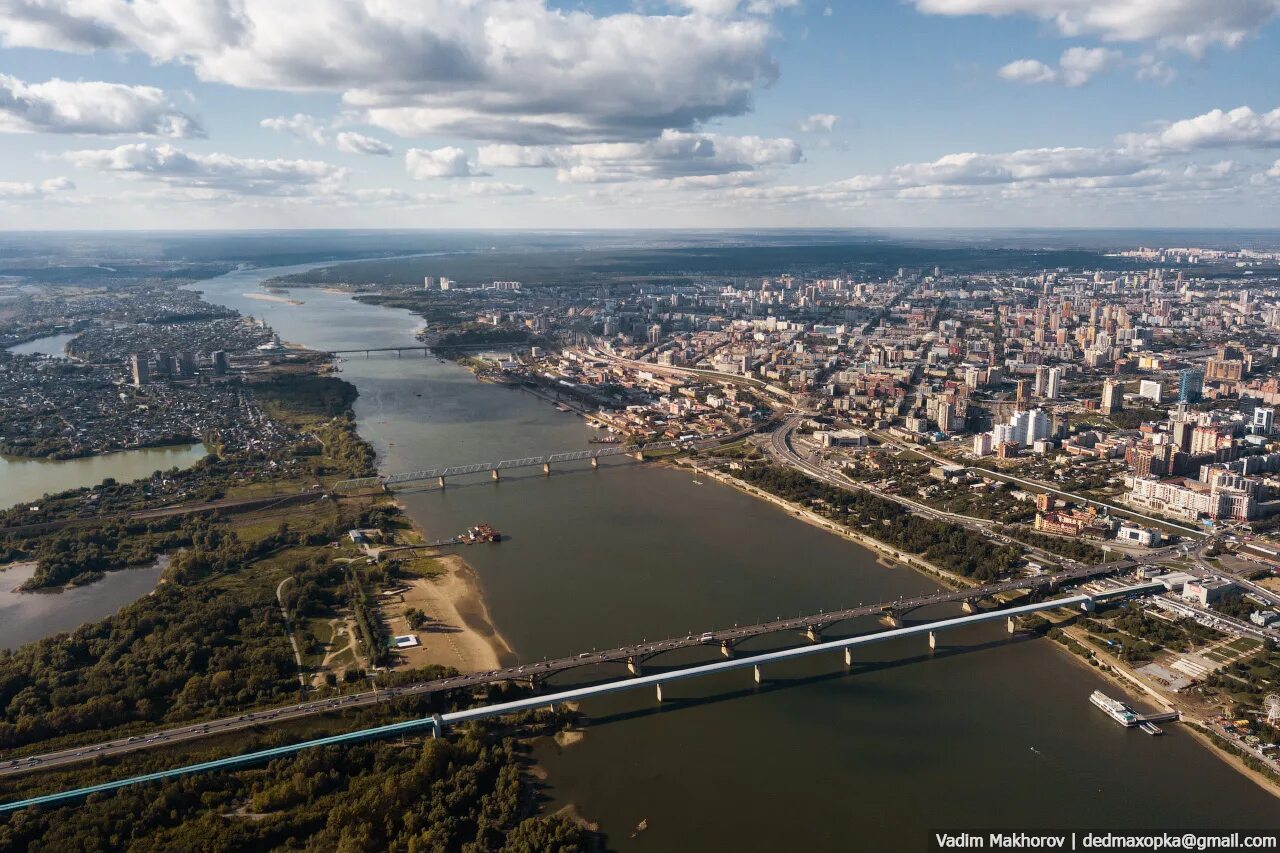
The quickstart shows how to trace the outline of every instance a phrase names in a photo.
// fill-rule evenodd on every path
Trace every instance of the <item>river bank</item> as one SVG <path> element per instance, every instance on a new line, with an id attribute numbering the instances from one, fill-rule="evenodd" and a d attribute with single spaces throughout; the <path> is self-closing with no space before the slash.
<path id="1" fill-rule="evenodd" d="M 584 703 L 590 737 L 570 750 L 545 737 L 533 754 L 548 771 L 548 811 L 572 802 L 610 833 L 610 846 L 621 851 L 840 849 L 847 845 L 847 823 L 831 819 L 831 790 L 839 788 L 867 849 L 922 849 L 925 838 L 902 828 L 963 824 L 978 812 L 1000 825 L 1079 823 L 1115 828 L 1132 826 L 1137 812 L 1151 825 L 1254 826 L 1262 823 L 1273 799 L 1183 738 L 1134 737 L 1091 710 L 1086 697 L 1106 684 L 1091 667 L 1067 666 L 1043 643 L 1009 643 L 999 627 L 956 631 L 953 648 L 928 656 L 917 642 L 887 643 L 851 674 L 827 659 L 794 663 L 763 689 L 750 689 L 734 676 L 684 684 L 660 710 L 638 696 L 603 697 Z M 686 468 L 601 462 L 600 467 L 450 482 L 448 489 L 407 490 L 396 495 L 430 540 L 446 538 L 478 522 L 492 523 L 512 544 L 468 548 L 462 555 L 481 577 L 486 608 L 523 661 L 777 617 L 934 592 L 939 581 L 918 572 L 884 571 L 885 556 L 736 489 L 694 484 Z M 451 360 L 373 356 L 342 361 L 340 374 L 360 390 L 354 405 L 360 434 L 377 449 L 379 469 L 389 473 L 590 448 L 591 430 L 541 400 L 482 382 Z M 315 288 L 296 294 L 303 306 L 244 299 L 265 273 L 256 270 L 200 284 L 213 300 L 262 315 L 287 339 L 325 350 L 417 344 L 418 316 Z M 776 810 L 776 780 L 785 780 L 786 810 Z M 651 827 L 635 841 L 627 835 L 644 818 Z M 1051 777 L 1053 796 L 1039 782 Z"/>
<path id="2" fill-rule="evenodd" d="M 905 566 L 953 588 L 978 585 L 973 580 L 955 574 L 928 562 L 899 552 L 870 537 L 861 535 L 806 508 L 732 477 L 681 459 L 677 464 L 686 465 L 698 473 L 783 509 L 809 524 L 836 535 L 857 542 L 889 559 L 895 564 Z M 1176 698 L 1162 694 L 1116 658 L 1086 644 L 1086 633 L 1080 629 L 1063 626 L 1063 632 L 1089 651 L 1101 664 L 1091 666 L 1064 645 L 1057 643 L 1052 644 L 1076 665 L 1092 670 L 1122 690 L 1131 699 L 1143 699 L 1169 710 L 1178 710 L 1186 719 L 1190 708 Z M 1273 796 L 1280 798 L 1280 782 L 1250 767 L 1237 755 L 1220 745 L 1217 738 L 1198 727 L 1196 722 L 1189 721 L 1183 728 L 1192 734 L 1195 741 L 1219 759 Z"/>
<path id="3" fill-rule="evenodd" d="M 490 616 L 476 571 L 458 554 L 437 554 L 432 557 L 439 571 L 431 576 L 406 580 L 404 591 L 396 595 L 394 600 L 383 605 L 383 616 L 392 635 L 417 635 L 421 644 L 400 651 L 401 662 L 392 669 L 411 669 L 434 665 L 450 667 L 465 673 L 490 670 L 509 665 L 515 658 L 513 651 L 498 631 Z M 417 629 L 409 625 L 405 614 L 412 609 L 423 611 L 428 621 Z"/>

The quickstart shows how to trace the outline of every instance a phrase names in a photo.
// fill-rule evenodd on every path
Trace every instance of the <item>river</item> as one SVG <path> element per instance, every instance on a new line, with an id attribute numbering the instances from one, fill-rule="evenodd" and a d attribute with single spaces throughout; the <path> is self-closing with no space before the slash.
<path id="1" fill-rule="evenodd" d="M 10 649 L 64 631 L 71 631 L 83 624 L 100 620 L 150 592 L 156 585 L 165 565 L 163 561 L 150 566 L 109 573 L 104 579 L 89 585 L 54 592 L 18 593 L 16 588 L 34 573 L 34 564 L 18 564 L 0 571 L 0 649 Z"/>
<path id="2" fill-rule="evenodd" d="M 757 689 L 745 673 L 677 685 L 661 709 L 647 692 L 590 701 L 582 709 L 593 720 L 582 743 L 562 749 L 544 742 L 535 755 L 549 773 L 549 807 L 574 802 L 622 850 L 924 850 L 931 830 L 965 827 L 1241 827 L 1274 825 L 1280 803 L 1172 726 L 1163 739 L 1121 729 L 1087 703 L 1091 690 L 1120 691 L 1043 640 L 1008 642 L 996 626 L 943 635 L 944 648 L 931 656 L 922 641 L 878 646 L 848 674 L 838 659 L 788 663 Z M 770 505 L 667 466 L 616 463 L 541 476 L 539 471 L 401 494 L 409 513 L 430 535 L 447 535 L 484 520 L 511 538 L 501 545 L 470 549 L 464 554 L 480 575 L 493 620 L 522 660 L 907 595 L 934 588 L 930 581 L 906 569 L 884 567 L 866 550 L 806 525 Z M 377 448 L 384 471 L 483 461 L 585 447 L 591 433 L 580 420 L 522 392 L 476 382 L 467 370 L 429 357 L 382 355 L 347 359 L 341 371 L 361 391 L 355 408 L 361 432 Z M 307 288 L 290 292 L 298 304 L 248 299 L 264 278 L 299 268 L 235 272 L 197 285 L 209 300 L 266 319 L 287 340 L 326 350 L 413 343 L 418 321 L 407 312 L 356 303 L 345 295 Z M 956 612 L 942 607 L 912 618 L 934 618 Z M 650 828 L 633 839 L 628 836 L 642 819 Z"/>

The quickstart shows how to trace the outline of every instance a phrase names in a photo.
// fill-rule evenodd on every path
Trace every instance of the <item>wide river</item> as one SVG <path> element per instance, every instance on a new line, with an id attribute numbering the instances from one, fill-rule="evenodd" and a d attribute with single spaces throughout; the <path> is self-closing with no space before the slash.
<path id="1" fill-rule="evenodd" d="M 1092 690 L 1119 691 L 1045 641 L 1008 642 L 996 627 L 943 636 L 947 647 L 930 656 L 922 641 L 878 647 L 848 674 L 838 659 L 786 664 L 757 689 L 747 673 L 679 684 L 661 709 L 647 692 L 588 702 L 583 709 L 593 721 L 581 743 L 562 749 L 547 743 L 536 755 L 548 772 L 551 804 L 576 803 L 619 850 L 924 850 L 930 830 L 961 827 L 1274 827 L 1280 803 L 1172 726 L 1162 739 L 1122 729 L 1087 703 Z M 490 522 L 511 540 L 464 552 L 481 577 L 493 619 L 522 661 L 922 592 L 934 585 L 908 569 L 883 567 L 868 551 L 813 528 L 758 500 L 665 466 L 618 464 L 543 477 L 537 469 L 493 483 L 488 478 L 401 495 L 411 515 L 430 534 L 449 535 L 477 522 Z M 585 447 L 592 433 L 580 420 L 520 391 L 479 383 L 465 369 L 427 357 L 382 355 L 345 360 L 341 371 L 361 392 L 356 407 L 362 434 L 376 446 L 385 472 L 493 460 Z M 341 294 L 300 288 L 289 293 L 300 305 L 249 298 L 270 271 L 237 272 L 199 285 L 208 299 L 266 319 L 285 339 L 325 350 L 414 343 L 419 321 L 405 311 L 362 305 Z M 953 615 L 944 608 L 916 618 Z M 642 819 L 648 830 L 629 837 Z"/>
<path id="2" fill-rule="evenodd" d="M 943 635 L 944 647 L 931 656 L 922 641 L 878 646 L 848 673 L 837 657 L 780 665 L 758 689 L 747 672 L 673 686 L 660 709 L 648 692 L 590 701 L 581 709 L 592 719 L 583 742 L 562 749 L 545 742 L 535 756 L 548 772 L 549 807 L 575 802 L 619 850 L 922 850 L 934 829 L 1104 827 L 1187 828 L 1275 826 L 1280 803 L 1173 727 L 1163 739 L 1121 729 L 1087 703 L 1092 689 L 1117 690 L 1043 640 L 1008 642 L 997 626 Z M 768 504 L 670 467 L 621 463 L 543 475 L 539 471 L 402 494 L 411 516 L 430 534 L 449 535 L 477 522 L 491 522 L 510 541 L 463 552 L 481 577 L 492 618 L 522 661 L 924 592 L 934 584 L 907 569 L 884 567 L 866 550 L 804 524 Z M 522 392 L 477 382 L 467 370 L 428 357 L 383 355 L 345 360 L 342 375 L 360 389 L 356 409 L 362 434 L 376 446 L 386 472 L 508 458 L 586 447 L 591 433 L 580 420 Z M 266 319 L 285 339 L 321 349 L 414 345 L 418 320 L 405 311 L 362 305 L 339 293 L 300 289 L 289 294 L 302 304 L 255 299 L 263 279 L 303 267 L 237 272 L 197 285 L 208 299 Z M 936 618 L 956 612 L 942 608 L 914 618 Z M 630 837 L 642 819 L 648 830 Z"/>

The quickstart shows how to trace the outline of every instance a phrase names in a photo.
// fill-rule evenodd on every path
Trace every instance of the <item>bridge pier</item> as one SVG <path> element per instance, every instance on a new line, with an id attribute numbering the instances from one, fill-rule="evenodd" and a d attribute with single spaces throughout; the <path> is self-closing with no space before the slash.
<path id="1" fill-rule="evenodd" d="M 437 481 L 440 485 L 440 488 L 444 489 L 444 477 L 442 477 Z"/>
<path id="2" fill-rule="evenodd" d="M 822 639 L 821 634 L 819 629 L 811 625 L 806 632 L 807 639 L 812 643 L 819 643 Z"/>
<path id="3" fill-rule="evenodd" d="M 643 450 L 638 450 L 633 453 L 629 455 L 637 461 L 643 462 L 645 458 L 644 455 Z"/>
<path id="4" fill-rule="evenodd" d="M 638 676 L 642 675 L 642 665 L 636 661 L 634 657 L 628 657 L 627 662 L 627 668 L 629 673 L 633 676 Z"/>
<path id="5" fill-rule="evenodd" d="M 1010 636 L 1014 635 L 1016 632 L 1016 623 L 1014 617 L 1007 617 L 1006 621 L 1007 623 L 1007 629 Z"/>
<path id="6" fill-rule="evenodd" d="M 432 715 L 433 724 L 432 729 L 432 738 L 435 739 L 443 735 L 444 723 L 442 717 L 438 712 Z"/>
<path id="7" fill-rule="evenodd" d="M 591 467 L 597 469 L 599 468 L 599 462 L 597 457 L 592 457 L 590 461 L 591 463 Z"/>
<path id="8" fill-rule="evenodd" d="M 843 656 L 844 658 L 844 665 L 847 667 L 852 667 L 853 661 L 852 651 L 851 647 L 845 647 Z"/>
<path id="9" fill-rule="evenodd" d="M 656 695 L 657 701 L 660 705 L 663 702 L 662 683 L 658 683 L 655 685 L 656 689 Z"/>
<path id="10" fill-rule="evenodd" d="M 1096 601 L 1091 598 L 1080 603 L 1081 610 L 1085 612 L 1094 612 L 1096 609 Z"/>
<path id="11" fill-rule="evenodd" d="M 721 646 L 721 652 L 724 657 L 729 658 L 734 658 L 734 651 L 732 645 L 727 641 L 722 641 Z"/>
<path id="12" fill-rule="evenodd" d="M 928 641 L 929 649 L 932 651 L 936 650 L 937 646 L 937 634 L 933 631 L 928 631 Z"/>
<path id="13" fill-rule="evenodd" d="M 975 614 L 978 610 L 978 606 L 976 600 L 971 598 L 967 598 L 963 601 L 962 608 L 962 612 L 969 614 Z"/>
<path id="14" fill-rule="evenodd" d="M 491 477 L 494 482 L 500 481 L 500 475 L 498 469 L 493 469 L 491 472 Z"/>
<path id="15" fill-rule="evenodd" d="M 883 613 L 880 620 L 890 627 L 895 629 L 903 627 L 901 615 L 898 612 L 890 610 Z"/>
<path id="16" fill-rule="evenodd" d="M 551 473 L 551 468 L 550 463 L 544 463 L 542 467 L 543 469 L 544 476 L 549 476 Z"/>
<path id="17" fill-rule="evenodd" d="M 755 665 L 753 668 L 753 675 L 755 683 L 758 685 L 762 684 L 763 680 L 762 671 L 760 665 Z"/>

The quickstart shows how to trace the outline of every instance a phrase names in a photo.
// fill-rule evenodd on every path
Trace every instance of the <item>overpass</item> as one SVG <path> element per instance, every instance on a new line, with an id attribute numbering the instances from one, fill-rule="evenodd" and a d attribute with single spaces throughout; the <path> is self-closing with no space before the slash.
<path id="1" fill-rule="evenodd" d="M 535 689 L 545 687 L 547 681 L 561 672 L 602 665 L 637 676 L 659 656 L 678 650 L 699 647 L 716 648 L 725 659 L 735 660 L 737 647 L 749 639 L 774 634 L 800 636 L 815 645 L 823 643 L 822 634 L 840 622 L 877 615 L 895 629 L 903 628 L 902 616 L 920 607 L 960 602 L 968 612 L 975 612 L 980 599 L 1019 589 L 1051 590 L 1066 581 L 1084 581 L 1135 566 L 1128 560 L 1075 569 L 1055 575 L 1011 580 L 979 587 L 937 593 L 749 625 L 719 629 L 599 651 L 583 652 L 562 657 L 390 688 L 248 712 L 238 716 L 198 722 L 87 746 L 81 746 L 0 763 L 0 776 L 82 762 L 106 756 L 204 738 L 260 725 L 285 722 L 342 709 L 369 706 L 392 697 L 422 695 L 476 688 L 504 682 L 522 682 Z M 978 621 L 1013 611 L 987 611 Z M 1094 597 L 1108 598 L 1112 593 L 1098 593 Z"/>
<path id="2" fill-rule="evenodd" d="M 493 481 L 499 480 L 503 471 L 541 466 L 545 474 L 550 474 L 553 466 L 572 462 L 589 461 L 592 467 L 598 467 L 600 458 L 627 455 L 642 461 L 646 452 L 689 446 L 694 448 L 700 444 L 668 441 L 637 445 L 611 445 L 589 450 L 564 451 L 538 456 L 451 466 L 346 480 L 335 483 L 333 491 L 339 493 L 379 487 L 384 489 L 416 483 L 434 481 L 443 488 L 449 478 L 490 472 Z"/>
<path id="3" fill-rule="evenodd" d="M 853 665 L 853 649 L 897 639 L 925 636 L 930 649 L 936 649 L 941 631 L 1003 619 L 1011 636 L 1016 630 L 1015 618 L 1053 609 L 1077 606 L 1090 612 L 1100 603 L 1149 593 L 1164 588 L 1155 581 L 1091 594 L 1083 594 L 830 641 L 739 658 L 689 666 L 660 673 L 644 675 L 448 713 L 444 713 L 167 770 L 1 804 L 0 814 L 34 806 L 67 802 L 137 784 L 174 778 L 194 773 L 226 770 L 318 747 L 343 744 L 428 729 L 438 737 L 447 726 L 611 694 L 653 687 L 658 702 L 663 701 L 663 684 L 751 668 L 756 684 L 764 682 L 763 666 L 831 653 L 841 653 L 845 667 Z M 383 691 L 385 702 L 406 694 L 402 688 Z"/>

